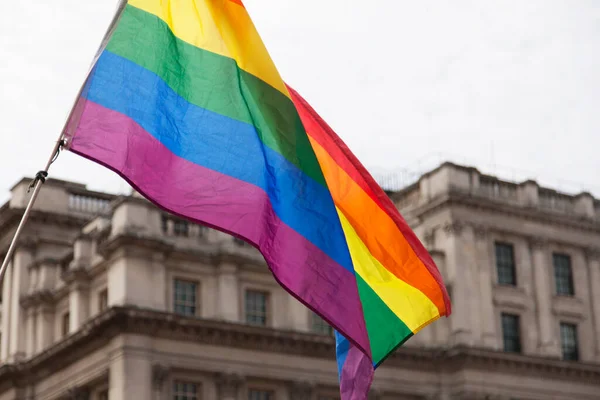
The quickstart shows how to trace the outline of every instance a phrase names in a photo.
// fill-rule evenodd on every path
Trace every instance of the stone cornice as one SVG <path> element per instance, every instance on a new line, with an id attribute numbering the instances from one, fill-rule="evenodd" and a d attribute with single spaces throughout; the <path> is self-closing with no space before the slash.
<path id="1" fill-rule="evenodd" d="M 108 259 L 111 254 L 118 250 L 128 247 L 132 247 L 159 252 L 170 253 L 174 248 L 174 246 L 163 239 L 151 236 L 140 235 L 133 232 L 125 232 L 109 238 L 98 246 L 98 253 L 102 256 Z"/>
<path id="2" fill-rule="evenodd" d="M 31 210 L 28 221 L 32 223 L 37 222 L 45 224 L 50 224 L 56 226 L 61 226 L 73 228 L 81 228 L 93 217 L 70 213 L 59 213 L 36 210 Z M 17 225 L 22 217 L 25 209 L 23 208 L 8 208 L 0 218 L 0 228 L 6 229 L 13 224 Z"/>
<path id="3" fill-rule="evenodd" d="M 462 234 L 465 224 L 460 221 L 452 221 L 452 222 L 445 223 L 443 228 L 445 232 L 448 236 L 459 236 Z"/>
<path id="4" fill-rule="evenodd" d="M 88 322 L 79 330 L 33 358 L 18 364 L 0 366 L 0 392 L 9 382 L 20 386 L 65 367 L 108 343 L 117 335 L 131 333 L 173 340 L 190 341 L 212 345 L 333 360 L 335 343 L 332 337 L 227 323 L 219 321 L 187 318 L 163 312 L 125 307 L 116 307 L 106 311 Z M 600 381 L 600 364 L 571 363 L 559 360 L 512 354 L 467 347 L 456 347 L 449 349 L 430 349 L 405 347 L 398 350 L 385 361 L 383 367 L 395 367 L 434 371 L 455 371 L 461 369 L 479 369 L 499 373 L 509 373 L 513 375 L 533 375 L 547 379 L 579 380 L 594 384 Z"/>
<path id="5" fill-rule="evenodd" d="M 547 211 L 543 209 L 516 205 L 458 190 L 453 191 L 440 195 L 430 201 L 412 209 L 409 213 L 413 216 L 422 219 L 427 215 L 449 205 L 458 205 L 464 207 L 470 207 L 477 208 L 513 216 L 523 219 L 548 224 L 552 224 L 560 226 L 566 226 L 575 229 L 600 233 L 600 223 L 587 217 L 570 214 L 561 214 Z"/>
<path id="6" fill-rule="evenodd" d="M 22 296 L 20 299 L 20 303 L 24 308 L 28 308 L 33 307 L 40 305 L 51 305 L 55 303 L 55 298 L 51 290 L 38 290 L 28 295 Z"/>
<path id="7" fill-rule="evenodd" d="M 213 265 L 218 265 L 222 263 L 232 263 L 238 265 L 243 265 L 248 264 L 265 266 L 265 261 L 261 254 L 252 247 L 243 247 L 232 245 L 228 242 L 218 243 L 213 244 L 209 243 L 204 243 L 198 244 L 193 247 L 180 247 L 175 243 L 167 238 L 151 236 L 144 236 L 133 233 L 123 233 L 112 237 L 100 244 L 98 248 L 98 253 L 107 260 L 110 259 L 111 254 L 117 251 L 128 251 L 128 249 L 133 249 L 144 250 L 144 255 L 149 250 L 155 253 L 161 252 L 168 256 L 170 260 L 184 260 L 198 262 L 203 262 Z"/>
<path id="8" fill-rule="evenodd" d="M 91 277 L 88 269 L 84 267 L 79 267 L 75 268 L 68 268 L 65 272 L 61 274 L 61 279 L 68 285 L 81 285 L 85 286 L 88 285 Z"/>

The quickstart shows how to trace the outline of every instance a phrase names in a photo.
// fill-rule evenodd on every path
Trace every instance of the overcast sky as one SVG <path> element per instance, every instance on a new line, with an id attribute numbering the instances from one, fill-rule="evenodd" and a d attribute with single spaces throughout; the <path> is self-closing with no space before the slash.
<path id="1" fill-rule="evenodd" d="M 600 198 L 600 109 L 600 1 L 594 0 L 418 0 L 244 0 L 251 15 L 283 78 L 309 101 L 371 171 L 424 171 L 447 159 L 474 166 L 507 179 L 536 179 L 567 192 L 590 191 Z M 32 0 L 4 2 L 0 18 L 0 201 L 6 201 L 9 187 L 24 176 L 31 176 L 45 164 L 116 6 L 116 0 Z M 51 176 L 87 183 L 91 189 L 124 192 L 130 188 L 115 174 L 70 153 L 63 153 L 51 169 Z"/>

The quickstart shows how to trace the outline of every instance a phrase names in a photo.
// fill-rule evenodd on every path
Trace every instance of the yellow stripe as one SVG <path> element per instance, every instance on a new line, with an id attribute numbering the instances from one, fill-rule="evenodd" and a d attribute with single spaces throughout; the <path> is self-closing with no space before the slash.
<path id="1" fill-rule="evenodd" d="M 195 46 L 236 60 L 239 67 L 269 84 L 289 97 L 289 93 L 245 8 L 229 0 L 129 0 L 129 4 L 154 15 L 164 21 L 178 38 Z"/>
<path id="2" fill-rule="evenodd" d="M 437 307 L 430 299 L 419 290 L 399 279 L 391 273 L 375 258 L 371 254 L 343 213 L 337 208 L 338 214 L 346 237 L 355 271 L 377 294 L 390 309 L 395 314 L 406 324 L 409 329 L 415 333 L 425 325 L 440 317 Z"/>

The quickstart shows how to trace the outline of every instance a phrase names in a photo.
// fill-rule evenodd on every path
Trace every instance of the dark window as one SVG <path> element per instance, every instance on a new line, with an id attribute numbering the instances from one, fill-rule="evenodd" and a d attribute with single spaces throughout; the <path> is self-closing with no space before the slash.
<path id="1" fill-rule="evenodd" d="M 574 294 L 574 288 L 572 271 L 571 260 L 570 256 L 562 254 L 553 254 L 553 261 L 554 271 L 556 290 L 556 295 L 573 296 Z"/>
<path id="2" fill-rule="evenodd" d="M 518 315 L 508 314 L 503 313 L 501 316 L 502 331 L 503 337 L 503 347 L 505 352 L 512 352 L 521 353 L 520 321 L 520 317 Z"/>
<path id="3" fill-rule="evenodd" d="M 250 389 L 248 392 L 248 400 L 273 400 L 274 398 L 274 393 L 271 391 L 260 390 L 254 389 Z"/>
<path id="4" fill-rule="evenodd" d="M 98 400 L 107 400 L 109 399 L 108 394 L 108 390 L 104 390 L 98 393 Z"/>
<path id="5" fill-rule="evenodd" d="M 192 383 L 177 381 L 173 382 L 173 400 L 200 400 L 199 393 L 199 385 Z"/>
<path id="6" fill-rule="evenodd" d="M 108 289 L 104 289 L 99 292 L 98 297 L 98 304 L 99 312 L 101 312 L 107 309 L 108 307 Z"/>
<path id="7" fill-rule="evenodd" d="M 161 227 L 164 234 L 168 234 L 168 225 L 169 219 L 167 215 L 162 215 L 161 220 Z"/>
<path id="8" fill-rule="evenodd" d="M 245 294 L 245 311 L 246 321 L 248 324 L 255 325 L 266 326 L 267 324 L 268 293 L 261 291 L 251 290 L 247 290 Z"/>
<path id="9" fill-rule="evenodd" d="M 333 329 L 325 320 L 315 313 L 311 313 L 311 330 L 315 333 L 324 335 L 333 336 Z"/>
<path id="10" fill-rule="evenodd" d="M 197 297 L 198 285 L 194 282 L 176 279 L 174 282 L 174 312 L 177 314 L 189 316 L 195 316 L 197 308 Z"/>
<path id="11" fill-rule="evenodd" d="M 69 334 L 70 328 L 70 314 L 68 311 L 64 313 L 62 319 L 62 334 L 63 336 L 67 336 Z"/>
<path id="12" fill-rule="evenodd" d="M 517 283 L 516 278 L 516 272 L 514 256 L 514 250 L 513 245 L 504 243 L 495 243 L 496 265 L 498 280 L 499 285 L 507 285 L 516 286 Z"/>
<path id="13" fill-rule="evenodd" d="M 174 223 L 173 228 L 175 237 L 176 236 L 188 236 L 189 234 L 189 224 L 187 221 L 183 220 L 175 220 Z"/>
<path id="14" fill-rule="evenodd" d="M 563 359 L 566 360 L 576 361 L 579 359 L 578 342 L 577 333 L 577 329 L 576 325 L 567 323 L 560 323 L 560 334 L 562 351 Z"/>

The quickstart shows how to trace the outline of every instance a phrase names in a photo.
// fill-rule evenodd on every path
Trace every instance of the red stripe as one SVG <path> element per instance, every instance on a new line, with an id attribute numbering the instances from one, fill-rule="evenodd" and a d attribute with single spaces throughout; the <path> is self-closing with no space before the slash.
<path id="1" fill-rule="evenodd" d="M 430 255 L 396 208 L 390 199 L 346 145 L 328 125 L 316 112 L 295 90 L 288 86 L 293 101 L 309 136 L 319 143 L 348 175 L 368 194 L 379 207 L 387 213 L 397 226 L 412 249 L 425 266 L 439 286 L 442 292 L 447 316 L 451 314 L 451 306 L 445 285 L 439 271 Z"/>
<path id="2" fill-rule="evenodd" d="M 241 0 L 228 0 L 239 5 L 245 8 Z"/>

